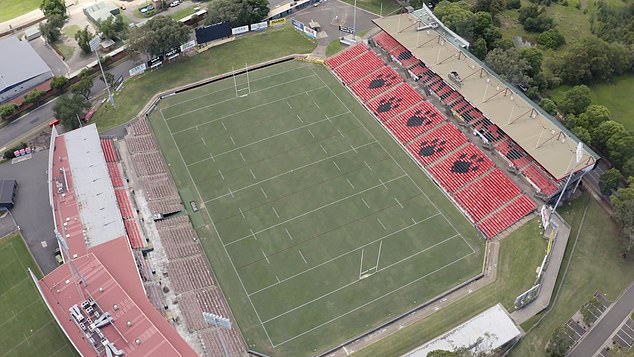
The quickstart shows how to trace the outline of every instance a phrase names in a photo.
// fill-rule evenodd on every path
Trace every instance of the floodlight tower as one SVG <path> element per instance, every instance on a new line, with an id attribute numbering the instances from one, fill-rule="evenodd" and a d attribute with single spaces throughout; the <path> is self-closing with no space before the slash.
<path id="1" fill-rule="evenodd" d="M 570 165 L 569 163 L 570 168 L 570 172 L 567 179 L 565 184 L 559 195 L 557 200 L 550 213 L 547 222 L 549 223 L 552 216 L 555 212 L 568 186 L 575 171 L 575 167 L 581 160 L 583 156 L 584 149 L 583 148 L 583 143 L 579 141 L 575 152 L 575 156 L 571 160 Z M 574 160 L 576 165 L 572 166 Z"/>
<path id="2" fill-rule="evenodd" d="M 113 96 L 110 89 L 110 85 L 107 80 L 103 69 L 99 55 L 97 51 L 99 45 L 101 41 L 101 39 L 98 34 L 96 36 L 92 38 L 89 42 L 90 47 L 91 51 L 95 53 L 101 72 L 108 94 L 108 99 L 113 107 L 115 107 L 114 97 Z"/>

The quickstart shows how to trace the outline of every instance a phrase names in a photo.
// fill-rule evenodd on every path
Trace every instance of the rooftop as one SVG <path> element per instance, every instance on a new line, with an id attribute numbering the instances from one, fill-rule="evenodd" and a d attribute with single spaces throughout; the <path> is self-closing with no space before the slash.
<path id="1" fill-rule="evenodd" d="M 20 41 L 15 35 L 0 39 L 0 55 L 0 93 L 7 89 L 25 81 L 51 71 L 49 67 L 35 51 L 31 46 L 28 41 Z"/>
<path id="2" fill-rule="evenodd" d="M 430 352 L 436 350 L 454 351 L 459 348 L 463 347 L 467 347 L 473 352 L 484 352 L 493 350 L 520 336 L 522 333 L 504 309 L 501 304 L 497 304 L 466 322 L 448 332 L 404 355 L 403 357 L 425 357 Z"/>
<path id="3" fill-rule="evenodd" d="M 445 30 L 443 26 L 426 26 L 438 21 L 425 11 L 418 10 L 410 14 L 402 14 L 373 20 L 377 25 L 401 44 L 428 67 L 441 77 L 475 107 L 479 109 L 487 118 L 501 129 L 558 180 L 564 177 L 572 170 L 576 171 L 594 164 L 599 157 L 588 148 L 584 147 L 582 158 L 576 166 L 572 167 L 577 146 L 580 141 L 554 118 L 547 113 L 465 50 L 461 47 L 461 41 Z M 461 86 L 447 79 L 450 72 L 457 72 L 462 80 Z"/>
<path id="4" fill-rule="evenodd" d="M 16 180 L 8 179 L 10 180 L 0 180 L 0 203 L 13 203 L 13 196 L 16 184 Z"/>

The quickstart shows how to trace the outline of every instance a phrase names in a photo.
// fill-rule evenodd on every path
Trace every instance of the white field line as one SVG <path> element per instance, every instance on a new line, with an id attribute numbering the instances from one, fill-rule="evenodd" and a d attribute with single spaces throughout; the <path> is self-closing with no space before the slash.
<path id="1" fill-rule="evenodd" d="M 376 185 L 357 192 L 349 195 L 308 211 L 278 223 L 255 232 L 258 234 L 264 232 L 284 224 L 291 222 L 296 219 L 300 218 L 325 208 L 346 200 L 372 190 L 381 185 Z M 246 236 L 230 242 L 225 245 L 228 246 L 236 243 L 248 238 L 250 236 Z M 402 175 L 391 179 L 387 181 L 389 183 L 405 177 L 407 176 Z"/>
<path id="2" fill-rule="evenodd" d="M 377 259 L 375 267 L 375 268 L 378 273 L 379 269 L 378 267 L 379 265 L 379 261 L 382 249 L 382 246 L 383 240 L 381 240 L 379 246 L 379 250 L 377 255 Z"/>
<path id="3" fill-rule="evenodd" d="M 234 140 L 232 136 L 230 135 L 229 137 L 233 145 L 236 146 L 235 140 Z"/>
<path id="4" fill-rule="evenodd" d="M 400 201 L 395 197 L 394 198 L 394 199 L 400 207 L 400 208 L 404 208 L 404 207 Z"/>
<path id="5" fill-rule="evenodd" d="M 369 205 L 364 198 L 361 198 L 362 201 L 367 208 L 371 208 L 370 207 Z"/>
<path id="6" fill-rule="evenodd" d="M 372 169 L 368 163 L 364 160 L 363 162 L 367 168 L 371 171 L 372 171 Z"/>
<path id="7" fill-rule="evenodd" d="M 298 249 L 299 254 L 306 265 L 307 264 L 308 264 L 307 260 L 306 259 L 302 253 L 300 249 Z"/>
<path id="8" fill-rule="evenodd" d="M 362 122 L 339 97 L 323 80 L 311 67 L 311 69 L 313 72 L 319 79 L 338 100 L 346 109 L 351 112 L 353 116 L 357 121 L 374 140 L 376 140 L 382 149 L 394 162 L 399 168 L 409 179 L 418 189 L 422 194 L 433 206 L 442 216 L 446 222 L 450 225 L 455 232 L 459 234 L 462 239 L 473 252 L 476 252 L 473 248 L 462 235 L 452 222 L 450 221 L 439 207 L 430 198 L 426 193 L 409 175 L 402 167 L 397 160 L 393 157 L 367 128 Z M 394 136 L 382 125 L 380 125 L 383 130 L 395 141 Z M 409 152 L 405 149 L 401 147 L 400 143 L 398 143 L 404 152 L 411 158 Z"/>
<path id="9" fill-rule="evenodd" d="M 339 170 L 337 171 L 341 171 L 340 167 L 337 165 L 336 161 L 333 160 L 333 161 L 334 166 Z"/>
<path id="10" fill-rule="evenodd" d="M 295 171 L 296 170 L 300 170 L 305 168 L 336 157 L 349 152 L 352 150 L 346 150 L 327 157 L 295 168 L 281 173 L 252 184 L 243 187 L 233 191 L 235 193 L 236 193 L 249 188 L 280 177 L 287 174 Z M 224 194 L 211 199 L 204 202 L 206 203 L 220 199 L 225 197 L 229 194 Z M 374 141 L 358 146 L 357 149 L 374 144 L 377 141 Z"/>
<path id="11" fill-rule="evenodd" d="M 252 308 L 255 313 L 258 320 L 266 335 L 269 342 L 272 346 L 273 344 L 269 334 L 264 325 L 260 316 L 251 299 L 241 278 L 236 268 L 234 263 L 225 246 L 214 222 L 208 210 L 205 210 L 207 215 L 218 238 L 227 256 L 244 292 L 247 297 Z M 162 118 L 168 130 L 183 164 L 185 167 L 192 184 L 195 189 L 199 199 L 202 200 L 202 197 L 200 193 L 199 189 L 194 180 L 188 167 L 187 166 L 181 151 L 163 115 L 162 110 L 159 110 Z"/>
<path id="12" fill-rule="evenodd" d="M 239 99 L 239 97 L 231 97 L 231 98 L 219 101 L 205 106 L 199 107 L 195 109 L 166 118 L 167 121 L 199 111 L 205 109 L 224 103 Z M 286 85 L 293 82 L 301 81 L 314 76 L 314 75 L 307 76 L 281 83 L 255 91 L 251 92 L 252 93 L 264 92 L 264 91 Z M 295 96 L 303 94 L 303 92 L 298 94 L 294 95 Z M 285 98 L 281 100 L 289 99 Z M 175 134 L 179 132 L 174 132 Z M 274 102 L 270 102 L 269 104 Z"/>
<path id="13" fill-rule="evenodd" d="M 256 176 L 251 168 L 249 170 L 254 180 L 257 179 Z"/>
<path id="14" fill-rule="evenodd" d="M 261 192 L 262 192 L 264 197 L 266 198 L 264 199 L 268 199 L 268 196 L 264 190 L 262 186 L 260 186 Z M 233 195 L 232 196 L 233 198 Z"/>
<path id="15" fill-rule="evenodd" d="M 272 211 L 273 209 L 274 213 L 279 220 L 280 217 L 276 209 L 274 209 L 276 208 L 272 206 Z"/>
<path id="16" fill-rule="evenodd" d="M 347 182 L 351 187 L 353 189 L 355 188 L 351 181 L 347 178 L 346 179 Z"/>
<path id="17" fill-rule="evenodd" d="M 315 122 L 311 123 L 295 128 L 258 140 L 245 145 L 240 146 L 223 152 L 218 154 L 214 155 L 215 158 L 249 147 L 260 143 L 276 137 L 282 136 L 289 133 L 326 121 L 325 119 Z M 186 166 L 192 166 L 205 161 L 209 159 L 202 159 L 189 164 Z M 343 113 L 336 116 L 337 117 L 348 113 Z M 311 134 L 312 136 L 312 132 L 308 129 Z"/>
<path id="18" fill-rule="evenodd" d="M 298 120 L 302 123 L 304 123 L 304 122 L 298 113 L 297 116 Z"/>
<path id="19" fill-rule="evenodd" d="M 240 156 L 243 162 L 246 162 L 246 160 L 243 155 L 242 152 L 240 152 Z"/>
<path id="20" fill-rule="evenodd" d="M 438 213 L 433 215 L 407 226 L 376 239 L 363 245 L 344 253 L 338 255 L 330 259 L 305 270 L 288 277 L 282 280 L 281 283 L 292 279 L 313 270 L 329 263 L 340 258 L 355 252 L 366 247 L 390 237 L 406 230 L 435 217 L 440 214 Z M 261 292 L 273 287 L 278 284 L 272 284 L 249 294 L 254 295 Z"/>
<path id="21" fill-rule="evenodd" d="M 5 351 L 1 356 L 6 356 L 14 350 L 26 342 L 27 344 L 31 344 L 30 343 L 29 339 L 35 334 L 49 325 L 54 321 L 51 319 L 40 327 L 32 332 L 30 336 L 25 336 L 26 338 L 9 350 Z"/>
<path id="22" fill-rule="evenodd" d="M 179 134 L 183 132 L 188 131 L 195 128 L 198 129 L 198 127 L 210 124 L 239 114 L 253 110 L 257 108 L 269 105 L 286 99 L 295 97 L 301 95 L 301 94 L 294 94 L 279 100 L 272 101 L 258 105 L 245 109 L 229 114 L 223 116 L 200 124 L 193 125 L 187 128 L 172 132 L 172 135 Z M 307 90 L 306 93 L 325 88 L 323 86 L 312 89 Z M 200 108 L 196 110 L 204 109 L 205 108 Z"/>
<path id="23" fill-rule="evenodd" d="M 285 230 L 287 234 L 291 241 L 293 240 L 293 238 L 290 232 L 289 232 L 287 228 L 285 228 Z"/>
<path id="24" fill-rule="evenodd" d="M 320 144 L 321 149 L 325 152 L 324 153 L 328 154 L 326 150 L 323 146 L 324 145 Z"/>
<path id="25" fill-rule="evenodd" d="M 270 264 L 270 262 L 264 251 L 261 249 L 261 251 L 264 257 L 268 264 Z"/>
<path id="26" fill-rule="evenodd" d="M 413 281 L 391 291 L 383 295 L 369 301 L 347 312 L 331 319 L 312 328 L 297 335 L 279 343 L 273 345 L 274 348 L 291 341 L 295 339 L 333 322 L 343 317 L 367 306 L 385 297 L 403 289 L 410 285 L 414 284 L 419 281 L 439 271 L 459 262 L 474 253 L 470 253 L 460 258 L 443 266 L 425 275 L 418 278 Z"/>
<path id="27" fill-rule="evenodd" d="M 333 294 L 346 288 L 358 283 L 360 281 L 357 279 L 331 291 L 299 305 L 282 313 L 263 321 L 265 324 L 269 322 L 277 319 L 287 314 L 297 310 L 304 307 Z M 414 253 L 396 262 L 386 266 L 381 269 L 376 271 L 377 273 L 384 270 L 401 263 L 406 260 L 410 259 L 415 256 L 433 249 L 457 237 L 457 234 L 436 243 L 416 253 Z M 461 259 L 465 257 L 459 258 Z"/>
<path id="28" fill-rule="evenodd" d="M 384 230 L 387 230 L 386 226 L 383 224 L 381 220 L 377 217 L 377 220 L 378 222 Z"/>
<path id="29" fill-rule="evenodd" d="M 234 90 L 235 87 L 232 84 L 232 86 L 225 88 L 213 91 L 199 96 L 184 100 L 162 108 L 164 110 L 182 104 L 211 95 L 227 90 Z M 261 77 L 250 81 L 252 83 L 258 82 L 258 81 L 273 77 L 293 71 L 298 69 L 302 69 L 309 66 L 301 66 L 296 68 L 266 76 Z"/>
<path id="30" fill-rule="evenodd" d="M 240 213 L 243 219 L 244 219 L 246 218 L 241 208 L 239 206 L 238 208 Z"/>
<path id="31" fill-rule="evenodd" d="M 315 136 L 311 130 L 310 129 L 309 127 L 308 131 L 312 138 L 315 138 Z"/>
<path id="32" fill-rule="evenodd" d="M 224 176 L 220 170 L 221 169 L 218 169 L 219 175 L 220 175 L 222 180 L 224 180 Z"/>

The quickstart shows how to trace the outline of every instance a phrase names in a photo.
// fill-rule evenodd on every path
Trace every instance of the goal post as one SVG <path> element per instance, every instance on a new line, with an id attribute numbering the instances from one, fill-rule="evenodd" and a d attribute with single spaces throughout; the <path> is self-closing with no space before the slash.
<path id="1" fill-rule="evenodd" d="M 246 78 L 246 82 L 241 82 L 240 77 L 241 73 L 236 74 L 236 70 L 232 67 L 232 73 L 236 95 L 236 97 L 245 97 L 249 95 L 251 91 L 250 90 L 250 85 L 249 72 L 248 65 L 245 63 L 244 73 Z"/>

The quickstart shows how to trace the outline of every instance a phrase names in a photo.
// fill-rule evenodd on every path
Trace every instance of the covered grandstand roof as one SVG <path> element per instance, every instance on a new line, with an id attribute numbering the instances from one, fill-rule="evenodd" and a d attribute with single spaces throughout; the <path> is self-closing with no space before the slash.
<path id="1" fill-rule="evenodd" d="M 49 152 L 49 197 L 53 212 L 55 228 L 58 232 L 65 263 L 45 277 L 38 284 L 41 293 L 57 321 L 80 354 L 87 356 L 109 356 L 106 350 L 98 347 L 104 338 L 113 343 L 113 348 L 124 352 L 126 356 L 196 356 L 195 352 L 150 302 L 145 293 L 122 221 L 95 124 L 61 135 L 53 127 Z M 93 321 L 99 317 L 89 315 L 94 311 L 81 306 L 85 301 L 93 299 L 102 315 L 106 312 L 113 318 L 99 330 L 104 337 L 93 329 L 89 329 L 91 336 L 99 342 L 96 349 L 86 337 L 88 323 L 75 323 L 69 309 L 76 305 L 81 307 L 80 312 L 86 320 L 89 316 Z M 102 198 L 111 194 L 113 198 Z"/>
<path id="2" fill-rule="evenodd" d="M 403 14 L 372 20 L 381 28 L 407 49 L 433 71 L 444 79 L 468 101 L 517 143 L 555 178 L 560 179 L 572 170 L 578 170 L 594 164 L 599 156 L 585 146 L 583 156 L 576 167 L 572 168 L 579 139 L 562 126 L 559 122 L 506 82 L 460 46 L 458 41 L 440 27 L 424 26 L 436 21 L 423 9 L 410 14 Z M 447 79 L 450 72 L 457 72 L 462 81 L 460 85 Z"/>
<path id="3" fill-rule="evenodd" d="M 435 350 L 454 351 L 459 348 L 466 347 L 471 351 L 476 353 L 492 351 L 521 336 L 522 332 L 512 320 L 501 304 L 497 304 L 471 319 L 448 332 L 404 355 L 404 357 L 425 357 L 429 353 Z"/>

